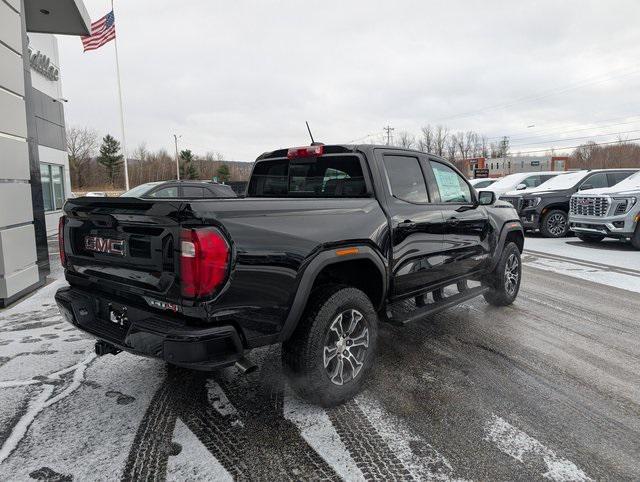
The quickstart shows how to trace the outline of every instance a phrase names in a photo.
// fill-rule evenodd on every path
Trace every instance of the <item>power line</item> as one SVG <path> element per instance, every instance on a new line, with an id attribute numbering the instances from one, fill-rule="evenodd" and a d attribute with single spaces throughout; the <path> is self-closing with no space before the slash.
<path id="1" fill-rule="evenodd" d="M 524 102 L 528 102 L 540 100 L 552 96 L 572 90 L 622 77 L 628 76 L 640 72 L 640 69 L 636 69 L 620 75 L 612 75 L 608 74 L 603 78 L 599 78 L 603 76 L 597 76 L 591 79 L 584 80 L 567 85 L 563 87 L 557 87 L 540 93 L 518 98 L 508 102 L 497 104 L 455 115 L 441 118 L 437 122 L 476 115 L 484 112 L 512 106 Z"/>
<path id="2" fill-rule="evenodd" d="M 568 141 L 585 139 L 589 139 L 594 137 L 598 137 L 616 135 L 620 135 L 633 133 L 640 132 L 640 129 L 636 129 L 634 130 L 626 131 L 610 133 L 596 134 L 571 138 L 567 138 L 551 140 L 538 142 L 517 144 L 510 144 L 510 147 L 525 146 L 535 145 L 546 144 L 563 141 Z"/>
<path id="3" fill-rule="evenodd" d="M 588 130 L 612 127 L 631 124 L 635 123 L 640 121 L 640 117 L 636 116 L 624 116 L 600 121 L 587 127 L 582 127 L 560 130 L 561 131 L 556 130 L 561 126 L 544 129 L 543 131 L 531 136 L 519 137 L 513 137 L 525 132 L 533 132 L 531 131 L 522 131 L 519 133 L 506 134 L 507 137 L 514 141 L 537 138 L 564 133 L 577 132 Z M 604 123 L 622 119 L 634 118 L 637 117 L 635 121 L 622 122 L 601 126 L 600 123 Z M 487 137 L 487 140 L 502 139 L 506 135 L 501 135 L 497 136 L 493 136 Z"/>
<path id="4" fill-rule="evenodd" d="M 585 146 L 583 145 L 579 145 L 575 146 L 569 146 L 553 148 L 548 148 L 536 150 L 526 151 L 520 151 L 517 153 L 518 155 L 535 153 L 543 152 L 547 152 L 551 150 L 561 151 L 570 149 L 574 149 Z M 616 144 L 623 144 L 632 142 L 640 140 L 640 138 L 635 138 L 629 139 L 622 141 L 618 140 L 616 141 L 595 143 L 589 144 L 592 146 L 598 146 Z"/>

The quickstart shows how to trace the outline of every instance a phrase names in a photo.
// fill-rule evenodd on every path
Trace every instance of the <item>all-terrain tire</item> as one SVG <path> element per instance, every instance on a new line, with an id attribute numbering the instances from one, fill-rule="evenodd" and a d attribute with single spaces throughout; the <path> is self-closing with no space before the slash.
<path id="1" fill-rule="evenodd" d="M 605 237 L 604 235 L 597 235 L 580 233 L 576 233 L 577 238 L 584 242 L 593 243 L 599 242 L 603 240 Z"/>
<path id="2" fill-rule="evenodd" d="M 504 248 L 499 261 L 493 272 L 485 281 L 485 285 L 489 286 L 490 290 L 484 293 L 483 296 L 488 303 L 495 306 L 506 306 L 512 304 L 518 295 L 521 279 L 521 258 L 519 249 L 515 243 L 509 242 Z"/>
<path id="3" fill-rule="evenodd" d="M 545 213 L 541 220 L 540 227 L 540 231 L 544 237 L 551 238 L 561 238 L 567 236 L 569 230 L 568 215 L 565 211 L 558 209 L 554 209 Z"/>
<path id="4" fill-rule="evenodd" d="M 631 239 L 631 243 L 634 248 L 640 250 L 640 222 L 638 222 L 635 230 L 634 234 Z"/>
<path id="5" fill-rule="evenodd" d="M 358 289 L 341 285 L 319 289 L 313 292 L 304 315 L 291 337 L 283 343 L 282 352 L 283 368 L 297 394 L 308 401 L 326 407 L 338 405 L 350 399 L 360 391 L 373 365 L 377 344 L 378 318 L 371 302 L 365 293 Z M 335 361 L 332 357 L 329 365 L 325 368 L 326 352 L 325 347 L 337 335 L 331 328 L 341 314 L 345 317 L 353 315 L 343 315 L 354 311 L 362 315 L 361 321 L 368 331 L 368 343 L 364 352 L 358 347 L 358 356 L 364 353 L 360 368 L 355 376 L 341 385 L 336 384 L 332 379 L 329 371 L 333 371 Z M 345 370 L 349 371 L 348 359 L 343 358 Z M 344 352 L 340 352 L 336 357 L 340 358 Z"/>

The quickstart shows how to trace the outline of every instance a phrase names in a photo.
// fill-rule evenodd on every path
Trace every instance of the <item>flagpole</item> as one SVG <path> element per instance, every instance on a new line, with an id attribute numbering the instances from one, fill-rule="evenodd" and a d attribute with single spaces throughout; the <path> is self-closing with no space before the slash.
<path id="1" fill-rule="evenodd" d="M 120 72 L 117 42 L 117 33 L 114 39 L 117 77 L 119 99 L 120 119 L 122 139 L 122 143 L 124 158 L 125 189 L 127 191 L 130 189 L 129 184 L 126 142 L 125 135 L 124 118 L 123 109 L 122 92 Z M 113 0 L 110 0 L 115 19 L 115 14 Z"/>

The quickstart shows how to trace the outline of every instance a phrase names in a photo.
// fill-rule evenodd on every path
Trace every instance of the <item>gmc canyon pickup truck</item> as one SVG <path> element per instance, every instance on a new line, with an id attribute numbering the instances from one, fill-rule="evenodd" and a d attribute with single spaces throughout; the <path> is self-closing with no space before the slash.
<path id="1" fill-rule="evenodd" d="M 508 203 L 496 203 L 493 192 L 477 194 L 462 174 L 447 161 L 421 152 L 384 146 L 319 145 L 266 152 L 257 159 L 244 198 L 211 200 L 193 199 L 80 198 L 67 200 L 59 227 L 60 254 L 69 286 L 56 292 L 56 302 L 67 321 L 97 338 L 96 352 L 100 355 L 123 351 L 158 358 L 172 364 L 204 371 L 235 364 L 243 371 L 253 366 L 246 357 L 251 349 L 281 342 L 283 368 L 296 392 L 306 399 L 324 406 L 339 404 L 359 391 L 374 363 L 379 322 L 406 324 L 480 295 L 493 305 L 511 304 L 519 292 L 524 234 L 518 215 Z"/>

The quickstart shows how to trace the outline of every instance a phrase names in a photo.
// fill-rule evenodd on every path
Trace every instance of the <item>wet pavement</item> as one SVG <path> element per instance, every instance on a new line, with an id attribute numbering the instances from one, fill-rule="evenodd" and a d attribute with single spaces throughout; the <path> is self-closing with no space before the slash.
<path id="1" fill-rule="evenodd" d="M 51 296 L 65 282 L 59 278 L 22 303 L 0 312 L 0 480 L 245 480 L 422 480 L 426 479 L 521 480 L 636 480 L 640 478 L 640 294 L 635 289 L 640 271 L 537 252 L 526 253 L 521 292 L 513 307 L 493 308 L 480 298 L 405 327 L 382 326 L 380 333 L 378 361 L 364 392 L 341 407 L 325 410 L 296 399 L 282 376 L 278 346 L 254 351 L 251 357 L 261 368 L 245 377 L 232 368 L 209 374 L 167 367 L 163 362 L 124 354 L 94 357 L 92 340 L 61 320 Z"/>

